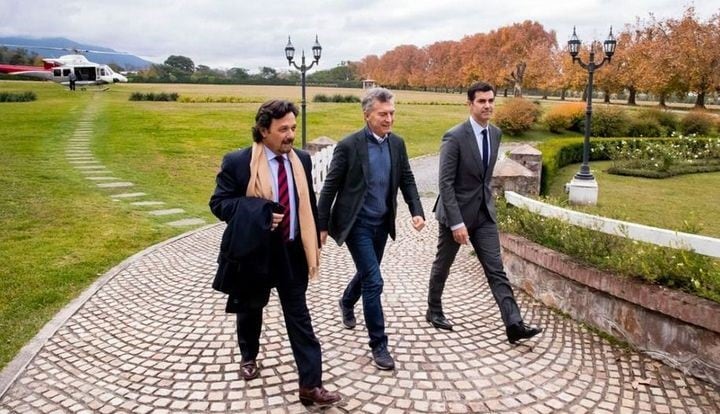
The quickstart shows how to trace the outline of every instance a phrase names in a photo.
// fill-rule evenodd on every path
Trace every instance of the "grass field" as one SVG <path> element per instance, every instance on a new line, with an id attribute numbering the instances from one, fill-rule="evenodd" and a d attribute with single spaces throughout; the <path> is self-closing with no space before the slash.
<path id="1" fill-rule="evenodd" d="M 275 97 L 300 101 L 300 87 L 143 84 L 116 85 L 104 93 L 92 90 L 72 92 L 52 83 L 1 81 L 0 92 L 34 91 L 39 97 L 34 103 L 0 103 L 0 225 L 3 229 L 0 235 L 0 368 L 4 367 L 24 344 L 61 308 L 103 273 L 124 259 L 144 248 L 187 230 L 172 228 L 127 203 L 111 201 L 106 190 L 101 190 L 87 180 L 65 160 L 65 148 L 81 114 L 90 106 L 96 107 L 98 113 L 91 145 L 93 155 L 111 171 L 113 176 L 135 183 L 137 189 L 170 206 L 183 208 L 191 215 L 215 221 L 206 204 L 214 185 L 214 176 L 224 153 L 251 143 L 250 129 L 259 102 Z M 437 152 L 443 132 L 467 116 L 463 95 L 398 91 L 397 96 L 397 117 L 394 130 L 405 138 L 411 156 Z M 308 140 L 324 135 L 337 140 L 364 125 L 359 104 L 318 103 L 308 102 Z M 127 99 L 132 92 L 176 92 L 183 96 L 242 96 L 257 102 L 243 104 L 158 102 L 132 102 Z M 661 197 L 642 201 L 651 209 L 646 215 L 650 218 L 680 212 L 680 207 L 668 208 Z M 362 95 L 360 90 L 308 87 L 308 101 L 317 93 Z M 518 140 L 541 141 L 549 135 L 541 129 L 533 129 Z M 700 205 L 697 199 L 680 195 L 683 204 L 690 198 L 698 214 L 711 210 L 713 205 Z M 605 183 L 606 177 L 600 177 L 602 209 L 613 185 Z M 633 215 L 641 209 L 624 207 L 628 218 L 644 222 L 645 216 Z M 638 200 L 637 193 L 631 199 L 623 192 L 618 200 Z M 696 190 L 691 182 L 682 191 Z M 717 175 L 707 175 L 710 181 L 717 181 Z M 300 144 L 300 130 L 295 143 Z"/>
<path id="2" fill-rule="evenodd" d="M 599 186 L 598 204 L 592 207 L 574 208 L 592 214 L 628 221 L 636 222 L 651 226 L 679 231 L 695 233 L 720 239 L 720 209 L 718 205 L 720 198 L 718 188 L 720 184 L 720 172 L 701 174 L 680 175 L 664 179 L 653 179 L 613 175 L 605 172 L 612 164 L 611 160 L 589 164 Z M 564 189 L 564 184 L 570 181 L 579 168 L 578 164 L 563 167 L 551 185 L 549 195 L 561 199 L 567 199 Z"/>

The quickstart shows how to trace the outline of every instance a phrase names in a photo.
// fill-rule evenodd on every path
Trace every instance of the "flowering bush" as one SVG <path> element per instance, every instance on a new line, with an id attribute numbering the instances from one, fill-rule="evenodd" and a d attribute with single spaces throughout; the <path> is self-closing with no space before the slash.
<path id="1" fill-rule="evenodd" d="M 673 167 L 696 163 L 708 160 L 720 160 L 720 139 L 699 139 L 694 136 L 688 137 L 681 136 L 673 140 L 623 140 L 612 143 L 602 143 L 597 146 L 606 151 L 615 168 L 669 172 Z M 609 172 L 614 172 L 612 168 Z"/>

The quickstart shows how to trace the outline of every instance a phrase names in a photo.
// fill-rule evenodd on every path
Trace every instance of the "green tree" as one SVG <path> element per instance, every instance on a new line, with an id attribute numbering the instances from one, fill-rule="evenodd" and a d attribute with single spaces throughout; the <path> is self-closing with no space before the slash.
<path id="1" fill-rule="evenodd" d="M 227 71 L 227 75 L 229 79 L 236 82 L 240 82 L 247 81 L 250 77 L 247 69 L 243 68 L 234 67 Z"/>
<path id="2" fill-rule="evenodd" d="M 195 65 L 193 61 L 189 58 L 184 56 L 176 55 L 171 55 L 165 60 L 164 64 L 178 71 L 189 75 L 190 74 L 195 71 Z"/>
<path id="3" fill-rule="evenodd" d="M 259 78 L 267 80 L 274 80 L 278 78 L 278 74 L 276 69 L 269 67 L 264 66 L 260 68 Z"/>

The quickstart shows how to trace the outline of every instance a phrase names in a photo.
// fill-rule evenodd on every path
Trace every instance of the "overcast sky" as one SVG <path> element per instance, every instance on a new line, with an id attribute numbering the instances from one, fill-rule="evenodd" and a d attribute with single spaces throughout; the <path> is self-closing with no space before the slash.
<path id="1" fill-rule="evenodd" d="M 320 69 L 331 68 L 346 60 L 354 61 L 370 54 L 380 55 L 400 44 L 414 44 L 421 47 L 442 40 L 458 40 L 465 36 L 528 20 L 538 21 L 548 30 L 555 30 L 559 44 L 566 43 L 575 24 L 581 40 L 605 40 L 610 25 L 619 30 L 639 17 L 647 20 L 652 12 L 658 18 L 679 17 L 689 2 L 684 0 L 510 0 L 491 1 L 475 0 L 403 0 L 387 1 L 365 0 L 327 1 L 318 0 L 278 1 L 248 0 L 104 0 L 99 1 L 53 0 L 0 0 L 0 36 L 65 37 L 80 43 L 106 47 L 136 55 L 160 64 L 170 55 L 183 55 L 191 58 L 195 63 L 217 68 L 243 67 L 255 73 L 261 65 L 282 69 L 288 68 L 283 49 L 290 34 L 298 57 L 303 48 L 311 58 L 311 48 L 317 35 L 323 48 Z M 720 0 L 695 1 L 696 13 L 703 20 L 720 11 Z"/>

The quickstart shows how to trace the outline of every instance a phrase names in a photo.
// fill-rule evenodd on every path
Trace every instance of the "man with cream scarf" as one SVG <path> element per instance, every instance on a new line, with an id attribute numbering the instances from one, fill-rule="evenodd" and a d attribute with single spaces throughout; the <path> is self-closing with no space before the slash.
<path id="1" fill-rule="evenodd" d="M 276 287 L 282 308 L 289 339 L 298 370 L 299 382 L 299 399 L 303 405 L 329 406 L 341 401 L 339 393 L 327 391 L 322 385 L 322 362 L 320 344 L 314 333 L 306 301 L 307 279 L 317 277 L 319 262 L 319 236 L 316 224 L 317 215 L 315 195 L 311 177 L 311 159 L 307 153 L 293 148 L 298 110 L 293 103 L 282 100 L 272 100 L 262 104 L 257 113 L 253 130 L 253 146 L 226 154 L 216 180 L 217 185 L 210 202 L 211 211 L 220 219 L 229 223 L 222 242 L 234 238 L 232 246 L 251 246 L 249 254 L 231 259 L 233 252 L 222 251 L 218 260 L 225 279 L 222 290 L 229 294 L 227 311 L 237 314 L 237 336 L 242 357 L 240 372 L 246 381 L 259 377 L 258 358 L 263 308 L 268 302 L 271 288 Z M 239 233 L 228 235 L 227 231 Z"/>

